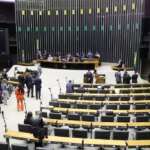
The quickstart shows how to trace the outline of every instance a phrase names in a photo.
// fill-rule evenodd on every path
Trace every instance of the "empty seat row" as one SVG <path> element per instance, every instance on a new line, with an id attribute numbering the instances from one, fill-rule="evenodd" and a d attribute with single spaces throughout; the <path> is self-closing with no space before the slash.
<path id="1" fill-rule="evenodd" d="M 112 139 L 117 140 L 128 140 L 129 136 L 129 132 L 127 131 L 122 131 L 118 130 L 114 131 L 102 130 L 95 130 L 94 132 L 93 130 L 93 135 L 95 135 L 91 137 L 94 139 L 110 139 L 111 137 L 111 131 L 112 133 Z M 71 130 L 66 128 L 67 129 L 63 128 L 55 128 L 54 131 L 54 135 L 57 136 L 66 137 L 83 138 L 88 138 L 88 133 L 86 129 L 75 129 Z M 138 140 L 150 140 L 150 131 L 139 131 L 135 132 L 135 139 Z"/>
<path id="2" fill-rule="evenodd" d="M 50 105 L 55 107 L 70 108 L 72 107 L 80 109 L 89 109 L 98 110 L 102 108 L 103 106 L 104 105 L 94 104 L 90 104 L 92 105 L 88 104 L 73 104 L 67 103 L 63 102 L 65 103 L 59 102 L 50 102 Z M 130 110 L 130 108 L 131 104 L 119 104 L 121 105 L 113 104 L 108 104 L 107 106 L 106 104 L 106 109 L 117 110 L 117 109 L 122 110 Z M 150 104 L 144 105 L 146 104 L 135 104 L 134 107 L 134 109 L 150 109 Z"/>
<path id="3" fill-rule="evenodd" d="M 130 122 L 131 118 L 128 116 L 118 116 L 116 117 L 112 115 L 104 115 L 106 116 L 101 116 L 100 119 L 101 122 L 114 122 L 116 120 L 118 122 Z M 89 121 L 93 122 L 98 120 L 98 117 L 97 117 L 93 115 L 87 115 L 73 114 L 69 114 L 65 117 L 69 120 L 76 120 Z M 148 122 L 150 119 L 150 117 L 149 116 L 145 116 L 144 115 L 140 116 L 136 116 L 136 117 L 135 121 L 138 122 Z M 49 118 L 54 119 L 62 119 L 62 114 L 60 113 L 49 113 Z M 44 117 L 47 117 L 47 113 L 45 112 L 41 114 L 43 114 L 45 113 L 46 114 L 42 116 Z"/>
<path id="4" fill-rule="evenodd" d="M 85 109 L 90 109 L 97 110 L 101 108 L 103 106 L 94 104 L 91 105 L 83 104 L 71 104 L 67 103 L 63 102 L 65 103 L 57 102 L 52 102 L 48 103 L 52 106 L 57 107 L 67 108 L 71 108 L 71 106 L 74 106 L 74 108 Z"/>
<path id="5" fill-rule="evenodd" d="M 115 96 L 107 95 L 103 96 L 101 95 L 95 96 L 83 94 L 85 95 L 82 94 L 80 95 L 64 94 L 60 94 L 59 97 L 59 99 L 72 99 L 81 100 L 79 99 L 92 100 L 102 101 L 106 100 L 106 99 L 111 101 L 112 100 L 119 100 L 124 101 L 124 100 L 126 101 L 131 99 L 132 98 L 134 100 L 150 100 L 150 94 L 146 95 L 142 94 L 144 95 L 135 95 L 137 94 L 131 95 L 123 95 L 125 96 L 121 95 L 113 95 Z"/>
<path id="6" fill-rule="evenodd" d="M 115 110 L 119 109 L 120 110 L 130 110 L 130 106 L 132 105 L 128 104 L 122 104 L 118 105 L 112 104 L 108 104 L 110 105 L 106 105 L 106 109 L 110 109 Z M 133 107 L 133 109 L 140 110 L 141 110 L 144 109 L 142 110 L 146 109 L 150 109 L 150 104 L 145 105 L 147 104 L 134 104 Z"/>

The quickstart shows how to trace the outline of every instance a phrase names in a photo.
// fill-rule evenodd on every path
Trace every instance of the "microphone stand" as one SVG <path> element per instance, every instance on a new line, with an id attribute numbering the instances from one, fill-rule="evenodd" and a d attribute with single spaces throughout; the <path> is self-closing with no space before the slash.
<path id="1" fill-rule="evenodd" d="M 25 112 L 25 116 L 27 116 L 27 111 L 26 102 L 24 98 L 24 102 Z"/>
<path id="2" fill-rule="evenodd" d="M 40 98 L 40 113 L 42 113 L 42 100 Z"/>
<path id="3" fill-rule="evenodd" d="M 3 110 L 1 113 L 2 113 L 3 123 L 4 121 L 5 132 L 7 132 L 7 126 L 4 114 Z"/>
<path id="4" fill-rule="evenodd" d="M 0 106 L 0 111 L 2 114 L 2 116 L 4 124 L 5 129 L 5 133 L 8 131 L 7 126 L 7 124 L 5 118 L 4 111 L 1 111 L 1 107 Z M 6 142 L 8 145 L 8 149 L 10 150 L 10 142 L 8 137 L 6 137 Z"/>
<path id="5" fill-rule="evenodd" d="M 52 95 L 51 88 L 48 88 L 50 92 L 51 102 L 53 98 L 52 99 L 53 96 Z"/>
<path id="6" fill-rule="evenodd" d="M 57 80 L 59 88 L 59 94 L 61 94 L 61 86 L 58 78 Z"/>

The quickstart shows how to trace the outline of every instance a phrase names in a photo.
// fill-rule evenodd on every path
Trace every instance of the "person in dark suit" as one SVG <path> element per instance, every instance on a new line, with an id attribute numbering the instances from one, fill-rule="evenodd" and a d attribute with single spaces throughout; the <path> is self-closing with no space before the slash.
<path id="1" fill-rule="evenodd" d="M 25 82 L 27 89 L 27 94 L 28 98 L 31 92 L 31 97 L 35 97 L 33 95 L 33 87 L 34 85 L 32 77 L 30 73 L 26 73 Z"/>
<path id="2" fill-rule="evenodd" d="M 93 75 L 91 71 L 89 69 L 88 72 L 84 75 L 86 75 L 87 82 L 85 83 L 93 83 Z"/>
<path id="3" fill-rule="evenodd" d="M 132 83 L 137 83 L 138 75 L 136 71 L 134 71 L 134 73 L 131 78 L 132 78 Z"/>
<path id="4" fill-rule="evenodd" d="M 41 90 L 42 86 L 40 85 L 42 85 L 42 81 L 38 76 L 35 80 L 34 85 L 35 83 L 35 89 L 36 95 L 36 99 L 41 99 Z"/>
<path id="5" fill-rule="evenodd" d="M 66 85 L 66 93 L 73 93 L 73 85 L 71 80 L 69 80 L 69 81 Z"/>
<path id="6" fill-rule="evenodd" d="M 127 71 L 125 71 L 123 75 L 123 83 L 126 84 L 130 84 L 130 82 L 131 78 Z"/>
<path id="7" fill-rule="evenodd" d="M 122 83 L 120 70 L 119 70 L 115 73 L 116 83 L 118 84 Z"/>

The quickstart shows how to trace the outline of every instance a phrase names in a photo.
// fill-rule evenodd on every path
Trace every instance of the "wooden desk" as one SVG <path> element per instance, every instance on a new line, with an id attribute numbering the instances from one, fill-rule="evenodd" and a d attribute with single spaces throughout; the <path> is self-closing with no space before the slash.
<path id="1" fill-rule="evenodd" d="M 117 92 L 116 91 L 116 89 L 117 89 L 119 93 L 127 93 L 127 92 L 132 94 L 133 93 L 135 92 L 133 91 L 137 91 L 137 93 L 144 93 L 145 90 L 147 94 L 148 92 L 149 94 L 150 87 L 144 88 L 146 87 L 142 87 L 140 88 L 122 88 L 110 89 L 106 89 L 101 92 L 103 92 L 107 94 L 108 92 L 108 94 L 113 93 Z M 84 88 L 85 93 L 86 92 L 93 93 L 101 93 L 99 89 L 97 88 Z M 77 92 L 81 92 L 80 91 L 79 87 L 75 87 L 74 90 L 74 92 L 79 93 Z"/>
<path id="2" fill-rule="evenodd" d="M 95 139 L 86 139 L 78 138 L 66 137 L 52 136 L 48 136 L 48 138 L 44 138 L 43 141 L 45 143 L 52 142 L 61 143 L 65 143 L 80 144 L 84 146 L 85 145 L 93 145 L 102 146 L 100 145 L 107 146 L 105 145 L 110 146 L 119 146 L 124 147 L 126 146 L 126 142 L 122 140 L 111 140 Z M 32 134 L 31 133 L 27 133 L 15 131 L 9 131 L 4 134 L 4 136 L 7 138 L 13 138 L 21 140 L 30 140 L 34 142 L 37 140 L 36 138 L 34 139 Z"/>
<path id="3" fill-rule="evenodd" d="M 66 137 L 52 136 L 48 136 L 48 138 L 44 138 L 43 141 L 44 142 L 46 143 L 51 142 L 64 143 L 81 144 L 84 148 L 84 145 L 88 145 L 101 146 L 112 146 L 127 147 L 125 146 L 132 147 L 138 147 L 136 146 L 145 147 L 150 146 L 150 140 L 126 140 L 128 141 L 120 140 L 111 140 L 95 139 L 84 139 L 78 138 Z M 29 140 L 34 142 L 39 140 L 38 139 L 33 137 L 34 136 L 30 133 L 27 133 L 15 131 L 8 131 L 3 135 L 7 138 L 14 138 L 20 140 Z"/>
<path id="4" fill-rule="evenodd" d="M 113 146 L 126 147 L 126 142 L 123 140 L 111 140 L 97 139 L 85 139 L 84 142 L 85 146 L 86 144 L 89 145 L 96 145 L 99 146 L 97 145 L 109 146 Z"/>
<path id="5" fill-rule="evenodd" d="M 13 138 L 23 140 L 37 141 L 39 140 L 32 135 L 34 134 L 29 133 L 14 131 L 7 131 L 4 135 L 4 137 L 9 138 Z"/>
<path id="6" fill-rule="evenodd" d="M 86 70 L 90 70 L 88 69 L 92 70 L 96 68 L 98 66 L 99 62 L 96 58 L 95 60 L 91 60 L 87 61 L 88 60 L 81 62 L 73 62 L 57 61 L 52 61 L 42 60 L 38 60 L 36 61 L 40 63 L 42 67 L 49 68 L 65 69 L 71 69 L 82 70 L 80 69 Z"/>
<path id="7" fill-rule="evenodd" d="M 119 127 L 117 126 L 122 127 L 150 127 L 150 122 L 132 122 L 128 123 L 122 122 L 97 122 L 81 121 L 72 120 L 62 119 L 50 119 L 44 118 L 44 121 L 48 123 L 46 124 L 53 125 L 53 124 L 57 125 L 55 124 L 60 125 L 71 125 L 86 126 L 91 127 L 91 126 L 95 128 L 96 127 Z"/>
<path id="8" fill-rule="evenodd" d="M 59 112 L 70 113 L 74 112 L 75 113 L 83 113 L 92 114 L 96 114 L 105 112 L 105 113 L 109 112 L 113 112 L 115 114 L 121 114 L 121 113 L 125 114 L 129 114 L 142 113 L 150 113 L 150 109 L 138 110 L 99 110 L 85 109 L 79 109 L 75 108 L 77 109 L 71 108 L 65 108 L 57 107 L 50 106 L 46 107 L 40 107 L 43 109 L 48 109 Z"/>
<path id="9" fill-rule="evenodd" d="M 145 147 L 150 146 L 150 140 L 128 140 L 127 142 L 127 146 L 130 147 L 138 147 L 136 146 Z"/>
<path id="10" fill-rule="evenodd" d="M 94 84 L 86 83 L 82 83 L 85 88 L 97 88 L 97 86 L 107 86 L 109 88 L 112 86 L 117 89 L 118 87 L 119 89 L 126 88 L 132 88 L 132 86 L 136 86 L 137 85 L 139 87 L 146 87 L 144 86 L 149 87 L 150 87 L 150 84 L 148 83 L 143 83 L 129 84 Z M 80 87 L 81 84 L 79 83 L 74 83 L 74 85 L 73 83 L 74 87 Z"/>
<path id="11" fill-rule="evenodd" d="M 91 97 L 91 99 L 97 98 L 100 97 L 107 97 L 114 96 L 118 97 L 131 96 L 150 96 L 150 93 L 136 93 L 122 94 L 105 94 L 101 93 L 103 94 L 99 93 L 95 94 L 91 93 L 66 93 L 64 94 L 60 94 L 59 97 L 60 99 L 69 98 L 81 98 L 81 97 L 85 99 L 84 97 Z"/>
<path id="12" fill-rule="evenodd" d="M 72 104 L 99 104 L 97 105 L 106 104 L 149 104 L 150 102 L 150 100 L 138 100 L 136 101 L 137 100 L 123 101 L 119 101 L 121 100 L 115 101 L 105 101 L 107 100 L 102 101 L 90 100 L 83 100 L 85 99 L 79 100 L 65 99 L 59 99 L 56 101 L 60 102 Z"/>

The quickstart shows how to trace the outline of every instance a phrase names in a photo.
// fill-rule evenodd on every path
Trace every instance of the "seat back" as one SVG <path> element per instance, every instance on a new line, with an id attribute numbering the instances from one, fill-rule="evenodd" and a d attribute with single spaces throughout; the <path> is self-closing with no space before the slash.
<path id="1" fill-rule="evenodd" d="M 67 118 L 69 119 L 67 120 L 80 120 L 80 115 L 76 114 L 68 114 Z"/>
<path id="2" fill-rule="evenodd" d="M 47 117 L 47 112 L 42 112 L 42 117 L 43 117 L 47 118 L 48 116 Z"/>
<path id="3" fill-rule="evenodd" d="M 119 107 L 120 110 L 129 110 L 130 109 L 130 105 L 128 104 L 121 104 Z"/>
<path id="4" fill-rule="evenodd" d="M 135 107 L 135 109 L 140 110 L 147 108 L 146 107 L 146 105 L 144 104 L 136 104 Z"/>
<path id="5" fill-rule="evenodd" d="M 49 118 L 54 119 L 61 119 L 61 113 L 49 113 Z"/>
<path id="6" fill-rule="evenodd" d="M 136 122 L 149 122 L 149 116 L 137 116 L 136 118 Z"/>
<path id="7" fill-rule="evenodd" d="M 116 140 L 128 140 L 129 132 L 127 131 L 113 131 L 113 139 Z"/>
<path id="8" fill-rule="evenodd" d="M 12 150 L 28 150 L 28 146 L 21 145 L 17 145 L 13 144 L 11 146 Z"/>
<path id="9" fill-rule="evenodd" d="M 32 126 L 27 124 L 18 124 L 18 130 L 22 132 L 32 133 Z"/>
<path id="10" fill-rule="evenodd" d="M 97 139 L 110 139 L 110 131 L 95 131 L 94 134 L 94 138 Z"/>
<path id="11" fill-rule="evenodd" d="M 77 129 L 79 130 L 72 130 L 72 137 L 77 138 L 87 138 L 87 131 L 82 129 Z"/>
<path id="12" fill-rule="evenodd" d="M 130 96 L 121 96 L 120 99 L 122 101 L 129 101 L 130 100 Z"/>
<path id="13" fill-rule="evenodd" d="M 82 117 L 82 121 L 91 121 L 91 122 L 95 121 L 95 116 L 93 115 L 82 115 L 81 119 Z"/>
<path id="14" fill-rule="evenodd" d="M 104 122 L 114 122 L 114 116 L 101 116 L 101 121 Z"/>
<path id="15" fill-rule="evenodd" d="M 77 108 L 82 109 L 87 109 L 87 105 L 81 104 L 77 104 Z"/>
<path id="16" fill-rule="evenodd" d="M 4 143 L 0 142 L 0 150 L 9 150 L 9 145 L 6 143 Z"/>
<path id="17" fill-rule="evenodd" d="M 120 97 L 118 96 L 109 96 L 109 101 L 116 101 L 120 99 Z"/>
<path id="18" fill-rule="evenodd" d="M 145 98 L 145 96 L 143 95 L 134 95 L 133 98 L 135 100 L 144 100 Z"/>
<path id="19" fill-rule="evenodd" d="M 93 104 L 89 106 L 89 109 L 98 110 L 101 108 L 101 105 L 99 105 Z"/>
<path id="20" fill-rule="evenodd" d="M 118 122 L 130 122 L 130 117 L 128 116 L 118 116 L 117 119 Z"/>
<path id="21" fill-rule="evenodd" d="M 150 131 L 137 131 L 136 134 L 136 140 L 149 140 L 150 138 Z"/>
<path id="22" fill-rule="evenodd" d="M 55 128 L 54 131 L 54 135 L 57 136 L 65 137 L 69 137 L 69 129 L 57 128 Z"/>
<path id="23" fill-rule="evenodd" d="M 70 108 L 71 107 L 69 103 L 60 103 L 60 107 L 65 108 Z"/>
<path id="24" fill-rule="evenodd" d="M 117 105 L 106 105 L 106 109 L 115 110 L 117 109 Z"/>
<path id="25" fill-rule="evenodd" d="M 49 102 L 49 104 L 50 106 L 59 107 L 59 103 L 57 102 Z"/>

